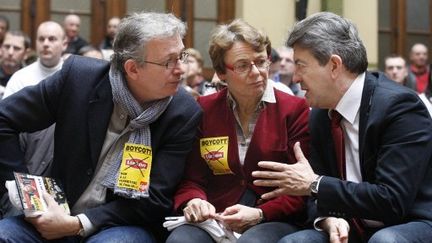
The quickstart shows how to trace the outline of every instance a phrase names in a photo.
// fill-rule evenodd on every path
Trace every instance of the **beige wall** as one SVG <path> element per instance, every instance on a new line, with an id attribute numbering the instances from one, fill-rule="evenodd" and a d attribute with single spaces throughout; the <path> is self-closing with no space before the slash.
<path id="1" fill-rule="evenodd" d="M 356 0 L 345 0 L 343 7 L 343 16 L 353 21 L 356 25 L 358 29 L 361 39 L 362 39 L 367 51 L 369 63 L 369 68 L 373 69 L 377 68 L 378 64 L 378 4 L 377 0 L 364 0 L 360 1 Z"/>
<path id="2" fill-rule="evenodd" d="M 269 36 L 274 47 L 282 45 L 287 36 L 289 30 L 295 22 L 295 0 L 273 0 L 269 1 L 257 0 L 236 0 L 236 17 L 243 19 L 252 25 L 265 31 Z M 369 62 L 369 68 L 376 68 L 378 61 L 378 0 L 343 0 L 342 5 L 343 16 L 351 20 L 356 24 L 367 51 Z M 321 0 L 308 0 L 307 16 L 322 10 Z"/>
<path id="3" fill-rule="evenodd" d="M 284 41 L 286 40 L 288 31 L 293 25 L 295 18 L 295 12 L 294 8 L 295 4 L 295 0 L 273 0 L 269 1 L 257 0 L 236 0 L 236 18 L 242 18 L 254 27 L 264 30 L 268 35 L 272 43 L 272 46 L 277 47 L 283 45 Z"/>

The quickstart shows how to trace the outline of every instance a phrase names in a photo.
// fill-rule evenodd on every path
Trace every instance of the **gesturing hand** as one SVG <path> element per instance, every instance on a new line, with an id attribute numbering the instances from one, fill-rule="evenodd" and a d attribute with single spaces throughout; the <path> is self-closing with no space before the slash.
<path id="1" fill-rule="evenodd" d="M 269 161 L 262 161 L 257 164 L 268 171 L 256 171 L 252 172 L 252 176 L 260 178 L 254 181 L 254 185 L 269 187 L 277 187 L 272 191 L 262 195 L 262 199 L 269 199 L 283 195 L 298 195 L 296 196 L 310 195 L 309 185 L 318 177 L 313 171 L 308 161 L 305 157 L 301 149 L 299 142 L 296 142 L 293 148 L 297 163 L 293 164 L 288 164 Z"/>

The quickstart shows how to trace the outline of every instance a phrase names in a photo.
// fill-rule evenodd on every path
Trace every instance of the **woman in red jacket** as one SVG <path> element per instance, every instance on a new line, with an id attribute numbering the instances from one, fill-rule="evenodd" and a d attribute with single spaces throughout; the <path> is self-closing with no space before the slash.
<path id="1" fill-rule="evenodd" d="M 303 151 L 308 151 L 309 134 L 307 125 L 309 109 L 304 100 L 275 90 L 268 81 L 269 59 L 271 45 L 268 36 L 241 20 L 234 20 L 231 24 L 218 26 L 212 34 L 209 51 L 213 66 L 220 79 L 226 82 L 227 87 L 217 93 L 207 96 L 200 97 L 198 101 L 203 109 L 204 113 L 197 140 L 190 154 L 182 183 L 179 186 L 175 196 L 175 209 L 179 212 L 183 212 L 187 221 L 193 223 L 201 222 L 211 218 L 218 220 L 229 229 L 242 234 L 237 242 L 276 242 L 285 235 L 298 230 L 293 223 L 304 207 L 303 198 L 295 196 L 283 196 L 267 201 L 260 199 L 261 195 L 273 189 L 254 186 L 251 172 L 258 169 L 257 163 L 262 160 L 289 163 L 297 162 L 292 149 L 296 140 L 301 142 Z M 192 225 L 183 225 L 173 231 L 167 242 L 211 242 L 212 238 L 204 231 Z"/>

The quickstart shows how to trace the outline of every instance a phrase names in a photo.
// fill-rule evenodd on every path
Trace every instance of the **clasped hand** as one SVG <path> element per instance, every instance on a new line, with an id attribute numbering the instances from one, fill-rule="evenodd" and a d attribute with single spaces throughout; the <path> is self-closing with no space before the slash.
<path id="1" fill-rule="evenodd" d="M 222 223 L 226 228 L 238 233 L 242 233 L 249 228 L 259 223 L 261 219 L 259 209 L 237 204 L 233 206 L 227 208 L 221 213 L 216 213 L 214 206 L 208 202 L 198 198 L 196 198 L 189 201 L 186 206 L 183 210 L 185 218 L 189 222 L 195 223 L 199 223 L 204 221 L 208 219 L 214 219 Z"/>

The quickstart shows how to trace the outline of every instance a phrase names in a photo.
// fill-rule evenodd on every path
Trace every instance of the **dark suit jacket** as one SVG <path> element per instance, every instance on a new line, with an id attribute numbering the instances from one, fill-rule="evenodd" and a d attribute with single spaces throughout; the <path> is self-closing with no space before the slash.
<path id="1" fill-rule="evenodd" d="M 359 153 L 362 179 L 363 183 L 354 183 L 340 180 L 336 166 L 336 160 L 328 115 L 328 110 L 315 109 L 311 112 L 310 125 L 312 142 L 311 147 L 311 164 L 318 175 L 326 175 L 320 182 L 316 205 L 310 201 L 309 205 L 311 220 L 317 216 L 356 217 L 381 221 L 388 225 L 393 225 L 416 219 L 432 219 L 432 127 L 431 119 L 424 105 L 416 93 L 387 79 L 382 73 L 367 73 L 363 91 L 360 109 L 359 140 Z"/>
<path id="2" fill-rule="evenodd" d="M 62 69 L 36 86 L 28 87 L 0 102 L 0 186 L 4 190 L 4 180 L 10 178 L 12 170 L 25 170 L 22 161 L 22 154 L 19 150 L 18 131 L 30 132 L 42 129 L 56 122 L 54 159 L 50 176 L 61 179 L 71 207 L 72 207 L 93 178 L 112 112 L 113 106 L 111 88 L 108 76 L 109 62 L 71 55 L 64 64 Z M 89 209 L 84 213 L 96 227 L 116 225 L 147 225 L 161 226 L 161 219 L 172 211 L 172 198 L 176 186 L 180 181 L 184 168 L 185 158 L 191 147 L 201 115 L 201 110 L 193 98 L 184 89 L 178 89 L 166 111 L 151 126 L 153 157 L 151 175 L 150 198 L 136 200 L 113 196 L 111 192 L 107 197 L 108 202 L 101 206 Z"/>

